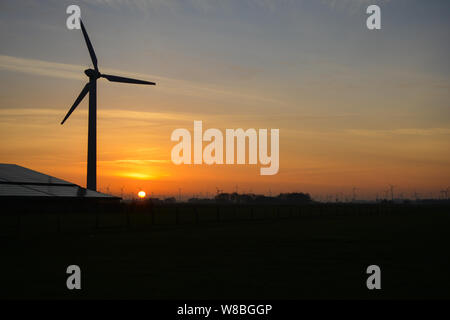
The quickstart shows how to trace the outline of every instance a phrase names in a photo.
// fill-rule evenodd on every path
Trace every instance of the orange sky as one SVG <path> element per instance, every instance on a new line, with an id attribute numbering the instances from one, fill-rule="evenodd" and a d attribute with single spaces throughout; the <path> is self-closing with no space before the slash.
<path id="1" fill-rule="evenodd" d="M 83 9 L 86 25 L 98 57 L 101 72 L 135 77 L 157 82 L 156 88 L 112 83 L 100 79 L 98 85 L 98 190 L 116 193 L 135 194 L 141 189 L 158 196 L 178 195 L 179 188 L 184 196 L 215 194 L 217 188 L 226 191 L 269 193 L 303 191 L 318 196 L 341 193 L 349 195 L 355 185 L 360 198 L 372 198 L 383 195 L 389 184 L 395 185 L 396 193 L 410 197 L 415 190 L 424 197 L 439 195 L 439 191 L 450 186 L 450 136 L 448 46 L 441 41 L 450 29 L 434 24 L 408 25 L 418 36 L 407 33 L 406 21 L 399 20 L 387 30 L 374 34 L 359 26 L 361 18 L 352 8 L 312 4 L 311 12 L 299 11 L 297 19 L 284 9 L 257 7 L 254 12 L 259 18 L 254 21 L 240 16 L 213 8 L 206 12 L 158 9 L 159 17 L 150 17 L 119 7 L 111 12 L 97 4 Z M 7 44 L 0 52 L 0 162 L 17 164 L 83 185 L 86 181 L 87 131 L 87 98 L 63 126 L 59 124 L 87 80 L 82 71 L 89 66 L 89 57 L 80 32 L 66 30 L 50 7 L 41 15 L 49 14 L 48 19 L 34 22 L 35 10 L 11 7 L 5 8 L 12 24 L 0 32 L 0 40 Z M 203 128 L 234 129 L 280 129 L 280 167 L 278 175 L 259 176 L 260 165 L 174 165 L 170 160 L 171 149 L 177 143 L 170 141 L 172 130 L 185 127 L 193 133 L 193 120 L 203 120 Z M 18 11 L 30 15 L 30 30 L 14 19 Z M 157 21 L 166 28 L 154 28 Z M 398 8 L 390 3 L 394 14 Z"/>

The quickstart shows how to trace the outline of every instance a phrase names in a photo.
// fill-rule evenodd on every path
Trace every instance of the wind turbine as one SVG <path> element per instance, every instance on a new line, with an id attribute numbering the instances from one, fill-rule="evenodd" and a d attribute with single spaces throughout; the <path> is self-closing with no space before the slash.
<path id="1" fill-rule="evenodd" d="M 96 163 L 97 159 L 96 152 L 97 111 L 97 80 L 100 78 L 105 78 L 110 81 L 115 82 L 151 85 L 156 85 L 152 82 L 146 81 L 99 73 L 97 58 L 92 45 L 82 21 L 80 20 L 82 32 L 94 67 L 94 69 L 87 69 L 83 72 L 89 77 L 89 82 L 84 87 L 72 106 L 61 123 L 61 126 L 77 107 L 84 97 L 89 93 L 89 100 L 88 145 L 87 168 L 87 181 L 86 188 L 92 190 L 96 191 Z"/>
<path id="2" fill-rule="evenodd" d="M 352 190 L 352 202 L 355 202 L 356 200 L 356 192 L 358 189 L 357 187 L 353 187 Z"/>
<path id="3" fill-rule="evenodd" d="M 390 190 L 389 188 L 391 195 L 391 200 L 394 201 L 394 187 L 396 186 L 389 184 Z"/>

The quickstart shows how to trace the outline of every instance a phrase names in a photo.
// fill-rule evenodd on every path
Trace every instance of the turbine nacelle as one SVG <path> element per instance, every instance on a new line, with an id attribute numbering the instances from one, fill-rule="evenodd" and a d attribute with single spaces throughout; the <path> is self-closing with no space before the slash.
<path id="1" fill-rule="evenodd" d="M 101 77 L 100 71 L 99 73 L 97 70 L 91 69 L 87 69 L 83 72 L 90 78 L 93 78 L 97 79 Z"/>

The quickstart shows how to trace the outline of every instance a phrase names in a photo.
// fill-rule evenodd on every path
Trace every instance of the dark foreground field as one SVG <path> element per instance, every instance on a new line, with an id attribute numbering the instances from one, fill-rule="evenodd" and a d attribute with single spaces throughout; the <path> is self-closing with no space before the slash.
<path id="1" fill-rule="evenodd" d="M 425 208 L 409 212 L 355 215 L 317 214 L 297 216 L 291 212 L 277 219 L 260 219 L 236 221 L 175 224 L 155 224 L 140 228 L 137 219 L 134 227 L 70 229 L 71 223 L 63 219 L 63 224 L 44 232 L 31 232 L 39 217 L 23 219 L 24 229 L 16 233 L 6 233 L 1 236 L 0 293 L 2 298 L 127 298 L 172 299 L 266 298 L 285 299 L 322 298 L 450 298 L 450 263 L 448 246 L 450 238 L 450 212 Z M 82 273 L 82 290 L 69 291 L 66 287 L 66 267 L 73 264 L 80 265 Z M 373 264 L 381 266 L 381 290 L 369 291 L 366 287 L 366 267 Z"/>

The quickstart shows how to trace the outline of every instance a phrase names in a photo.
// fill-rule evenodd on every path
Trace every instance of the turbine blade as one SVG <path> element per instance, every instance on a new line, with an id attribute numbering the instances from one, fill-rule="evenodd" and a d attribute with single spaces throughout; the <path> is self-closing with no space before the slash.
<path id="1" fill-rule="evenodd" d="M 131 83 L 136 84 L 155 85 L 155 83 L 153 82 L 145 81 L 136 79 L 128 78 L 118 76 L 103 74 L 100 76 L 103 77 L 110 81 L 114 82 Z"/>
<path id="2" fill-rule="evenodd" d="M 88 35 L 83 23 L 81 19 L 80 20 L 81 26 L 83 35 L 87 46 L 89 51 L 90 56 L 94 66 L 95 70 L 98 71 L 97 58 L 94 50 Z"/>
<path id="3" fill-rule="evenodd" d="M 89 83 L 87 83 L 82 90 L 72 106 L 66 115 L 61 123 L 61 125 L 62 125 L 76 108 L 86 95 L 89 91 L 90 88 Z"/>

